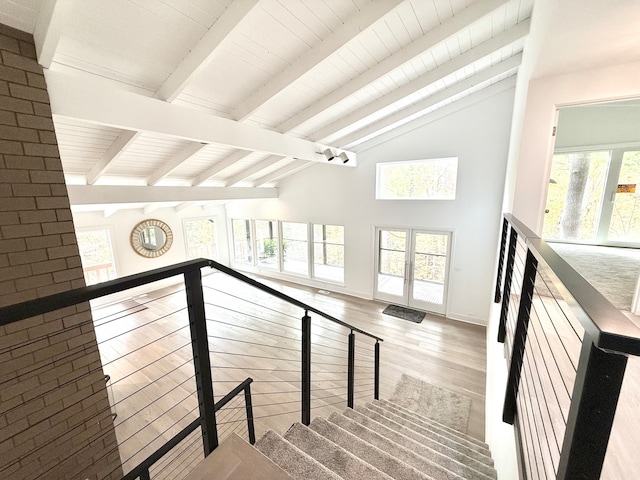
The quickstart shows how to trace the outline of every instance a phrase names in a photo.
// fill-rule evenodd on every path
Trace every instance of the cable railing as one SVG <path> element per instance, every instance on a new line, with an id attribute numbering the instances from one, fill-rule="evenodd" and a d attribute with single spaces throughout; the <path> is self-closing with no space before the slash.
<path id="1" fill-rule="evenodd" d="M 69 444 L 68 455 L 40 469 L 36 475 L 54 478 L 81 477 L 140 479 L 181 479 L 229 435 L 235 432 L 254 444 L 256 435 L 270 428 L 283 431 L 296 420 L 308 424 L 312 416 L 353 405 L 361 399 L 378 398 L 380 339 L 216 262 L 200 259 L 50 296 L 0 309 L 0 325 L 5 326 L 36 316 L 61 316 L 60 328 L 78 317 L 77 311 L 88 311 L 90 301 L 101 297 L 103 306 L 93 306 L 93 317 L 85 315 L 74 323 L 76 336 L 83 334 L 84 343 L 76 342 L 65 328 L 47 329 L 2 347 L 0 354 L 29 366 L 33 349 L 59 335 L 66 341 L 66 348 L 48 361 L 23 368 L 13 374 L 0 376 L 3 396 L 36 376 L 56 371 L 64 361 L 69 363 L 69 375 L 54 379 L 35 396 L 2 403 L 1 414 L 14 415 L 19 411 L 34 410 L 27 425 L 13 430 L 8 440 L 18 446 L 0 465 L 0 477 L 8 476 L 26 462 L 38 465 L 51 448 Z M 178 275 L 183 276 L 183 283 L 124 300 L 122 292 Z M 20 438 L 35 428 L 49 429 L 39 445 L 20 445 Z M 86 459 L 84 465 L 76 465 L 82 449 L 80 436 L 96 454 Z M 224 272 L 201 277 L 201 269 L 206 266 Z M 81 393 L 70 389 L 79 382 L 88 385 Z M 74 423 L 69 418 L 81 408 L 84 414 Z M 95 334 L 95 342 L 86 347 L 86 336 Z M 46 408 L 57 399 L 61 405 L 56 409 Z"/>
<path id="2" fill-rule="evenodd" d="M 521 471 L 526 479 L 600 479 L 602 473 L 628 357 L 640 355 L 640 329 L 612 305 L 541 239 L 514 217 L 507 214 L 504 219 L 494 302 L 501 304 L 498 340 L 504 343 L 509 365 L 509 373 L 506 387 L 503 421 L 515 425 Z"/>

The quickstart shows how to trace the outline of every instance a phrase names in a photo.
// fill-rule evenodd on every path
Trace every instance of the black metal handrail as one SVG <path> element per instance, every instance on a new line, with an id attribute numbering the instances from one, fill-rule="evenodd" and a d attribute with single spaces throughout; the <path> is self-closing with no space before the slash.
<path id="1" fill-rule="evenodd" d="M 383 341 L 383 339 L 338 319 L 281 292 L 253 279 L 231 268 L 212 260 L 209 260 L 209 266 L 213 268 L 253 286 L 278 298 L 301 308 L 308 312 L 312 312 L 322 317 L 342 326 L 378 341 Z"/>
<path id="2" fill-rule="evenodd" d="M 599 292 L 580 275 L 543 240 L 511 214 L 505 214 L 497 273 L 495 303 L 502 301 L 498 332 L 498 341 L 505 343 L 507 318 L 510 307 L 518 308 L 512 317 L 517 317 L 511 332 L 511 355 L 502 420 L 512 425 L 519 416 L 517 401 L 526 351 L 529 347 L 528 332 L 535 292 L 536 275 L 542 271 L 560 293 L 565 303 L 584 329 L 584 333 L 566 420 L 566 425 L 555 477 L 560 480 L 577 478 L 598 480 L 602 470 L 627 362 L 627 355 L 640 355 L 640 329 L 616 308 Z M 522 280 L 516 293 L 519 299 L 518 305 L 511 305 L 512 282 L 516 252 L 524 244 L 526 260 L 520 256 Z"/>
<path id="3" fill-rule="evenodd" d="M 144 480 L 150 480 L 150 468 L 187 437 L 201 425 L 201 418 L 197 418 L 184 428 L 178 433 L 123 477 L 122 480 L 134 480 L 137 478 Z M 252 445 L 255 444 L 255 432 L 251 400 L 250 384 L 253 382 L 253 378 L 247 378 L 216 403 L 213 409 L 217 412 L 221 409 L 241 392 L 244 392 L 247 412 L 247 420 L 249 440 Z"/>
<path id="4" fill-rule="evenodd" d="M 0 308 L 0 326 L 88 301 L 115 293 L 151 283 L 208 266 L 235 278 L 256 288 L 307 311 L 312 312 L 337 324 L 381 342 L 383 339 L 349 324 L 262 283 L 216 261 L 205 259 L 196 259 L 128 276 L 89 286 L 74 289 L 16 304 Z"/>
<path id="5" fill-rule="evenodd" d="M 598 291 L 574 269 L 554 250 L 543 240 L 511 214 L 504 214 L 507 220 L 521 237 L 525 240 L 531 252 L 541 262 L 550 267 L 545 271 L 556 287 L 563 293 L 568 293 L 576 301 L 569 304 L 577 318 L 593 340 L 595 345 L 599 348 L 630 355 L 640 356 L 640 328 L 616 308 Z"/>
<path id="6" fill-rule="evenodd" d="M 355 332 L 374 339 L 374 398 L 379 400 L 380 356 L 380 343 L 383 339 L 338 319 L 240 273 L 215 261 L 204 259 L 196 259 L 90 286 L 78 288 L 21 303 L 0 308 L 0 325 L 4 326 L 22 320 L 86 302 L 95 299 L 183 274 L 188 307 L 188 315 L 198 400 L 199 418 L 186 427 L 182 431 L 124 478 L 149 478 L 149 467 L 197 428 L 201 428 L 205 457 L 218 446 L 216 411 L 244 388 L 250 441 L 254 442 L 255 438 L 249 381 L 246 385 L 242 384 L 218 402 L 214 401 L 205 312 L 205 306 L 202 287 L 201 269 L 206 266 L 213 268 L 304 310 L 304 315 L 301 320 L 302 336 L 302 399 L 301 403 L 302 421 L 308 425 L 310 421 L 311 401 L 311 319 L 309 311 L 351 330 L 350 342 L 354 343 L 353 336 Z M 349 365 L 348 406 L 353 407 L 354 375 L 354 353 L 350 352 Z"/>

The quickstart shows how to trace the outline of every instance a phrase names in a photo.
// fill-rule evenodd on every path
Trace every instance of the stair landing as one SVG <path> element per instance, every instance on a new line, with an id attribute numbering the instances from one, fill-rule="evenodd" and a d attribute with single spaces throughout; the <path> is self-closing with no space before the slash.
<path id="1" fill-rule="evenodd" d="M 215 450 L 192 470 L 185 480 L 244 480 L 248 479 L 263 480 L 292 480 L 292 477 L 265 456 L 260 453 L 252 446 L 243 439 L 234 433 L 229 437 Z"/>

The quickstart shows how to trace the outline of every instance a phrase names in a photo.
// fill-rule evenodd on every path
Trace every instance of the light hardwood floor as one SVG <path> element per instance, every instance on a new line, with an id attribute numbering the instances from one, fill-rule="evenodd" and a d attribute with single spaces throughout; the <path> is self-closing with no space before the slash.
<path id="1" fill-rule="evenodd" d="M 185 295 L 181 285 L 158 290 L 138 299 L 94 311 L 96 330 L 106 372 L 110 374 L 117 413 L 116 425 L 121 457 L 128 471 L 197 416 L 197 408 Z M 257 436 L 269 428 L 282 434 L 294 421 L 299 421 L 300 381 L 300 319 L 304 313 L 297 307 L 272 300 L 266 295 L 219 272 L 203 277 L 215 397 L 219 399 L 247 376 L 255 379 L 252 389 Z M 326 295 L 315 289 L 290 283 L 259 279 L 270 286 L 333 316 L 384 339 L 381 348 L 381 398 L 389 398 L 403 373 L 468 396 L 473 404 L 467 432 L 480 440 L 484 437 L 485 328 L 428 314 L 421 324 L 416 324 L 381 313 L 386 304 L 333 293 Z M 345 408 L 346 384 L 347 329 L 312 315 L 313 370 L 312 417 Z M 366 337 L 356 336 L 356 403 L 368 402 L 373 396 L 373 342 Z M 227 411 L 218 413 L 218 419 L 229 434 L 233 428 L 244 434 L 244 405 L 239 398 Z M 201 457 L 201 448 L 196 440 L 184 441 L 182 462 Z M 167 459 L 159 468 L 169 470 L 171 460 Z"/>

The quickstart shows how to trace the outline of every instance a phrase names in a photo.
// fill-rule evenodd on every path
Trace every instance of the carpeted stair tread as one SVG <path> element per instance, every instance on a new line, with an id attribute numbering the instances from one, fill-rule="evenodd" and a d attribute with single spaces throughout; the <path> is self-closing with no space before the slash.
<path id="1" fill-rule="evenodd" d="M 409 447 L 402 445 L 350 418 L 345 415 L 334 412 L 328 418 L 329 422 L 336 424 L 339 427 L 355 435 L 376 447 L 388 453 L 394 457 L 424 473 L 436 480 L 461 480 L 463 477 L 456 474 L 426 456 L 420 455 L 421 449 L 427 449 L 414 442 L 413 447 L 409 442 Z"/>
<path id="2" fill-rule="evenodd" d="M 396 412 L 401 412 L 411 418 L 417 419 L 421 422 L 429 425 L 438 430 L 447 434 L 461 438 L 470 443 L 476 445 L 487 452 L 489 452 L 489 446 L 484 442 L 463 432 L 453 429 L 430 418 L 418 414 L 402 406 L 387 400 L 374 400 L 373 403 L 389 409 Z"/>
<path id="3" fill-rule="evenodd" d="M 312 457 L 341 477 L 346 480 L 358 480 L 362 479 L 381 480 L 390 480 L 391 477 L 359 458 L 307 427 L 299 423 L 295 423 L 285 434 L 283 438 L 297 447 L 308 455 Z"/>
<path id="4" fill-rule="evenodd" d="M 414 468 L 364 440 L 332 423 L 322 418 L 316 418 L 310 423 L 309 428 L 366 462 L 393 478 L 397 480 L 433 480 L 432 478 Z"/>
<path id="5" fill-rule="evenodd" d="M 428 437 L 441 444 L 457 451 L 486 465 L 493 466 L 493 459 L 484 453 L 461 443 L 449 437 L 422 425 L 416 423 L 414 419 L 409 420 L 406 418 L 380 406 L 372 402 L 367 404 L 366 407 L 373 411 L 385 416 L 391 420 L 401 425 L 411 429 L 424 436 Z"/>
<path id="6" fill-rule="evenodd" d="M 414 440 L 411 436 L 405 435 L 397 430 L 386 426 L 370 417 L 367 413 L 375 414 L 375 412 L 367 412 L 365 408 L 357 407 L 357 410 L 347 409 L 342 414 L 393 441 L 414 451 L 423 457 L 434 462 L 456 474 L 464 478 L 472 480 L 481 480 L 496 479 L 495 473 L 491 475 L 486 474 L 458 461 L 441 452 L 429 447 L 418 441 Z M 479 464 L 472 458 L 467 460 Z M 413 431 L 414 436 L 420 436 Z M 410 434 L 411 430 L 405 428 Z M 366 413 L 360 413 L 362 409 Z M 480 464 L 481 467 L 488 468 Z"/>
<path id="7" fill-rule="evenodd" d="M 466 432 L 471 408 L 471 399 L 455 392 L 437 386 L 406 374 L 402 374 L 390 399 L 393 402 L 419 414 L 435 420 L 456 430 Z"/>
<path id="8" fill-rule="evenodd" d="M 298 480 L 341 480 L 341 477 L 337 475 L 323 465 L 306 454 L 271 430 L 269 430 L 256 442 L 255 446 L 258 450 L 295 479 Z"/>
<path id="9" fill-rule="evenodd" d="M 370 418 L 374 421 L 415 441 L 447 457 L 473 469 L 485 475 L 490 478 L 496 478 L 496 473 L 492 466 L 484 463 L 439 443 L 433 439 L 400 424 L 377 412 L 362 406 L 357 406 L 356 411 Z"/>

